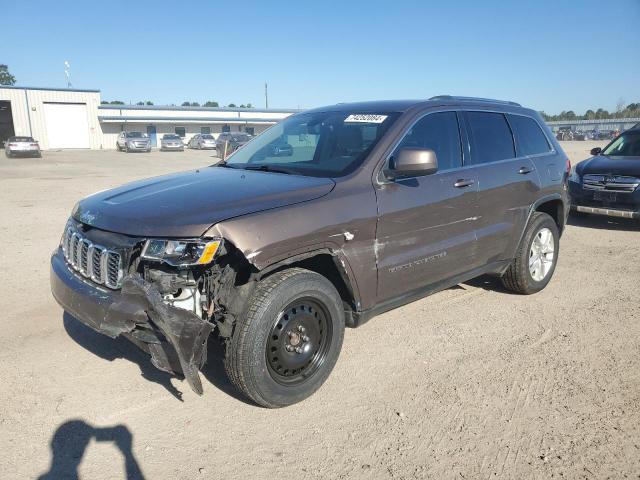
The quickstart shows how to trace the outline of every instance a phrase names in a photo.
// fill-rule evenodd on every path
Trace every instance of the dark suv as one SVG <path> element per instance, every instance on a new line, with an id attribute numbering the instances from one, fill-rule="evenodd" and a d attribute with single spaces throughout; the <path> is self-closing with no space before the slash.
<path id="1" fill-rule="evenodd" d="M 578 214 L 592 214 L 633 219 L 640 219 L 640 128 L 635 127 L 624 132 L 602 149 L 598 147 L 591 150 L 592 157 L 577 164 L 571 171 L 569 182 L 572 207 Z"/>
<path id="2" fill-rule="evenodd" d="M 386 101 L 336 105 L 296 114 L 275 125 L 216 166 L 140 181 L 87 197 L 76 205 L 51 260 L 51 287 L 56 300 L 78 320 L 111 337 L 124 335 L 149 353 L 156 368 L 183 374 L 194 391 L 203 392 L 198 372 L 206 359 L 206 345 L 211 334 L 224 344 L 224 364 L 232 383 L 254 402 L 270 408 L 296 403 L 313 393 L 327 379 L 340 353 L 345 326 L 355 327 L 383 312 L 486 273 L 501 277 L 506 289 L 526 295 L 540 291 L 551 280 L 558 257 L 559 239 L 568 214 L 567 181 L 570 166 L 565 154 L 538 114 L 515 103 L 439 95 L 427 101 Z"/>

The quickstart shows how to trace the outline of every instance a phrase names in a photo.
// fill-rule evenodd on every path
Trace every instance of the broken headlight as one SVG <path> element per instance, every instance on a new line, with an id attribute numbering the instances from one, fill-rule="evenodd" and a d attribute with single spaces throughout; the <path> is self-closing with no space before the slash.
<path id="1" fill-rule="evenodd" d="M 212 240 L 199 240 L 195 241 L 185 240 L 150 239 L 146 241 L 140 256 L 144 259 L 164 262 L 173 266 L 183 266 L 206 265 L 212 262 L 222 242 L 218 239 Z"/>

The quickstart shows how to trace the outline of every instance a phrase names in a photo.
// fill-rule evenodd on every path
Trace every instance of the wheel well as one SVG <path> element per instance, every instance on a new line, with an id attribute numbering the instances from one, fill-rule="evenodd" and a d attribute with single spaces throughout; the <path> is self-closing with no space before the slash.
<path id="1" fill-rule="evenodd" d="M 547 201 L 541 204 L 536 207 L 535 211 L 546 213 L 552 217 L 557 225 L 560 232 L 562 232 L 564 225 L 564 206 L 562 201 L 556 199 Z"/>
<path id="2" fill-rule="evenodd" d="M 318 273 L 328 279 L 334 286 L 342 298 L 345 310 L 351 310 L 355 311 L 355 297 L 348 278 L 344 272 L 340 270 L 336 262 L 340 262 L 337 257 L 328 253 L 321 253 L 313 256 L 285 264 L 275 269 L 271 270 L 261 278 L 265 278 L 276 272 L 295 267 L 302 268 Z"/>

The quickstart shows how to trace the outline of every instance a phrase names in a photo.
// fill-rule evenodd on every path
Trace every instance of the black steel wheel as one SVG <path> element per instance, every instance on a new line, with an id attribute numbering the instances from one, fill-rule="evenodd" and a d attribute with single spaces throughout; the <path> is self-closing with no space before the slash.
<path id="1" fill-rule="evenodd" d="M 242 393 L 259 405 L 271 408 L 283 407 L 303 400 L 315 392 L 327 379 L 337 360 L 341 349 L 344 333 L 344 313 L 341 297 L 331 282 L 320 274 L 299 268 L 292 268 L 274 274 L 259 282 L 248 304 L 244 315 L 237 319 L 233 335 L 226 346 L 225 367 L 230 380 Z"/>
<path id="2" fill-rule="evenodd" d="M 321 368 L 329 352 L 332 335 L 332 326 L 328 319 L 328 314 L 325 308 L 315 300 L 307 297 L 296 300 L 283 309 L 279 314 L 271 330 L 266 347 L 266 356 L 270 374 L 276 381 L 285 385 L 299 384 L 303 382 Z"/>

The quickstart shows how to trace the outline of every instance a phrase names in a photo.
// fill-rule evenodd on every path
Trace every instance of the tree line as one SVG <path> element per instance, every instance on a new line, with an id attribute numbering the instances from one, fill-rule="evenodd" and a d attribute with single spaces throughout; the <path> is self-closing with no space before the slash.
<path id="1" fill-rule="evenodd" d="M 181 106 L 186 107 L 220 107 L 219 103 L 216 101 L 207 101 L 202 104 L 195 102 L 186 101 L 181 104 Z M 250 109 L 255 107 L 250 103 L 237 105 L 234 103 L 230 103 L 225 107 L 232 108 L 245 108 Z M 125 105 L 126 103 L 122 101 L 118 100 L 109 101 L 103 100 L 100 104 L 107 105 Z M 139 101 L 135 103 L 135 105 L 142 106 L 152 106 L 155 104 L 151 101 L 148 100 L 144 101 Z M 169 106 L 176 106 L 174 103 Z"/>
<path id="2" fill-rule="evenodd" d="M 640 118 L 640 103 L 631 103 L 625 106 L 623 101 L 619 101 L 615 112 L 610 112 L 604 109 L 600 108 L 596 110 L 588 109 L 583 115 L 579 115 L 572 111 L 563 111 L 559 114 L 555 115 L 549 115 L 542 111 L 540 113 L 545 121 L 563 121 L 586 120 L 616 119 L 633 118 Z"/>

